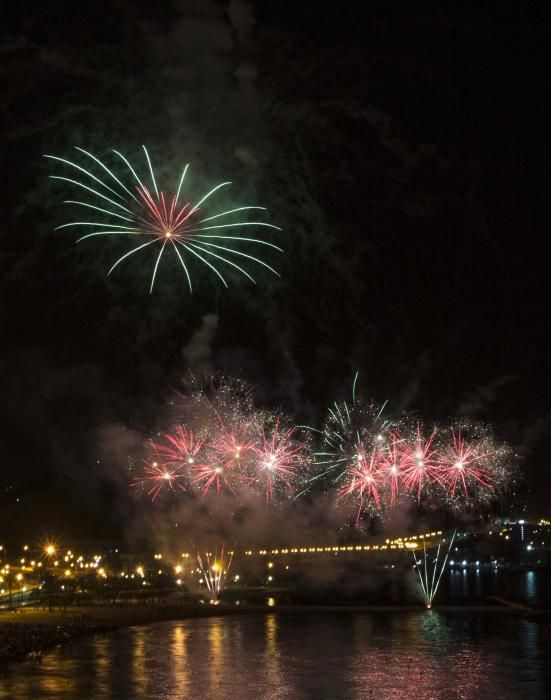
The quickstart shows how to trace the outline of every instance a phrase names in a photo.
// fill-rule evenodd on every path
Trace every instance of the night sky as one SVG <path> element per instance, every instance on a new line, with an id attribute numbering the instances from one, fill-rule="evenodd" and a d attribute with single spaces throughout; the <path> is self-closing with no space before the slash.
<path id="1" fill-rule="evenodd" d="M 348 397 L 356 368 L 365 394 L 436 421 L 459 415 L 492 423 L 498 436 L 512 443 L 526 478 L 519 502 L 539 516 L 548 504 L 551 413 L 547 356 L 550 338 L 548 237 L 549 129 L 544 82 L 549 64 L 549 20 L 519 4 L 459 3 L 449 10 L 383 3 L 192 1 L 74 3 L 57 1 L 12 4 L 3 16 L 1 51 L 2 106 L 1 389 L 0 527 L 31 534 L 60 527 L 91 537 L 118 534 L 127 496 L 126 456 L 139 440 L 163 424 L 168 399 L 187 371 L 222 371 L 255 384 L 260 403 L 282 406 L 301 422 L 320 423 L 328 402 Z M 61 203 L 68 191 L 47 177 L 54 171 L 42 153 L 74 158 L 76 144 L 103 157 L 116 147 L 144 168 L 141 144 L 148 145 L 161 179 L 171 183 L 190 160 L 197 192 L 230 178 L 235 202 L 267 205 L 270 221 L 284 228 L 277 238 L 286 255 L 270 257 L 282 277 L 259 274 L 256 288 L 238 276 L 226 292 L 213 276 L 197 268 L 192 297 L 178 268 L 167 265 L 150 296 L 151 257 L 137 259 L 106 278 L 117 249 L 109 244 L 76 244 L 70 230 L 53 231 L 69 217 Z"/>

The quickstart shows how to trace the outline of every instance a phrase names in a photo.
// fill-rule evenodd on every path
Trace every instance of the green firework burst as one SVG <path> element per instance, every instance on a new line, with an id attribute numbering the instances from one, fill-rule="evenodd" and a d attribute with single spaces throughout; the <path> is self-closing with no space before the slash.
<path id="1" fill-rule="evenodd" d="M 166 195 L 159 188 L 147 149 L 143 146 L 150 182 L 148 187 L 126 157 L 118 151 L 112 151 L 122 166 L 122 172 L 116 172 L 93 154 L 76 146 L 87 167 L 67 159 L 49 155 L 45 156 L 66 168 L 71 176 L 51 174 L 51 178 L 72 185 L 82 198 L 65 200 L 65 204 L 80 208 L 93 218 L 72 221 L 61 225 L 56 229 L 74 228 L 82 232 L 77 242 L 98 238 L 113 237 L 131 241 L 133 246 L 116 260 L 109 269 L 108 275 L 114 272 L 119 265 L 139 253 L 153 252 L 150 288 L 152 292 L 165 254 L 172 253 L 183 272 L 190 292 L 193 288 L 189 262 L 197 261 L 212 272 L 227 289 L 228 283 L 223 273 L 230 269 L 235 270 L 257 284 L 249 269 L 259 266 L 279 276 L 276 270 L 251 252 L 258 248 L 282 251 L 280 247 L 261 238 L 251 237 L 247 232 L 265 228 L 281 231 L 279 227 L 264 221 L 245 221 L 240 219 L 244 212 L 267 211 L 263 206 L 241 206 L 210 214 L 208 210 L 213 196 L 232 182 L 223 182 L 213 187 L 194 203 L 185 199 L 185 181 L 189 165 L 185 165 L 174 192 Z"/>

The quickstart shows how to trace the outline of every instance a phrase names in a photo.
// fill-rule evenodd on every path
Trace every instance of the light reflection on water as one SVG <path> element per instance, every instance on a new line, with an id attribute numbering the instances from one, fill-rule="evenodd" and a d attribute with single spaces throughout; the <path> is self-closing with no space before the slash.
<path id="1" fill-rule="evenodd" d="M 211 700 L 358 699 L 403 700 L 499 698 L 506 699 L 551 697 L 551 629 L 548 623 L 531 621 L 509 613 L 441 613 L 437 611 L 283 615 L 271 614 L 185 620 L 124 629 L 108 637 L 80 639 L 71 650 L 58 650 L 45 655 L 42 664 L 30 661 L 6 667 L 0 677 L 0 698 L 99 698 L 207 698 Z"/>
<path id="2" fill-rule="evenodd" d="M 537 579 L 536 575 L 534 571 L 526 571 L 525 574 L 525 597 L 528 603 L 534 604 L 538 602 L 538 592 Z"/>

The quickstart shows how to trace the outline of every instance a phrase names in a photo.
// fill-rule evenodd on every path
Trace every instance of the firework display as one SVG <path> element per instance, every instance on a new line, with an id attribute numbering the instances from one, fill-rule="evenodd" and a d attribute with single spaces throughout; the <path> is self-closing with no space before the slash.
<path id="1" fill-rule="evenodd" d="M 279 416 L 264 422 L 260 427 L 260 440 L 254 450 L 255 458 L 252 462 L 253 470 L 252 483 L 259 486 L 265 493 L 266 502 L 270 502 L 275 491 L 279 486 L 291 493 L 293 493 L 295 480 L 304 461 L 305 444 L 295 438 L 295 428 L 283 429 Z"/>
<path id="2" fill-rule="evenodd" d="M 309 453 L 306 442 L 298 437 L 296 428 L 290 426 L 282 414 L 254 408 L 249 390 L 242 383 L 223 380 L 203 386 L 195 386 L 189 394 L 180 397 L 175 406 L 177 421 L 172 431 L 162 432 L 148 443 L 148 451 L 154 455 L 155 465 L 154 471 L 148 455 L 143 473 L 134 478 L 133 485 L 146 487 L 153 481 L 149 494 L 154 500 L 164 486 L 172 491 L 175 484 L 183 491 L 205 498 L 224 493 L 237 496 L 248 494 L 259 496 L 268 504 L 275 500 L 293 496 L 309 462 Z"/>
<path id="3" fill-rule="evenodd" d="M 355 524 L 375 518 L 380 519 L 400 504 L 409 502 L 412 506 L 468 514 L 488 505 L 504 493 L 512 479 L 512 456 L 508 446 L 496 442 L 488 428 L 465 421 L 457 421 L 444 428 L 412 420 L 406 416 L 396 418 L 386 415 L 387 406 L 363 402 L 356 395 L 355 384 L 351 402 L 336 402 L 330 406 L 323 430 L 317 431 L 318 447 L 313 450 L 311 434 L 304 437 L 283 414 L 255 408 L 251 390 L 243 383 L 235 380 L 217 379 L 190 387 L 174 401 L 175 422 L 171 430 L 159 433 L 147 443 L 148 453 L 143 470 L 134 480 L 133 485 L 143 487 L 154 501 L 162 490 L 184 492 L 189 496 L 211 498 L 223 493 L 238 498 L 253 494 L 269 504 L 322 492 L 334 492 L 336 507 L 352 513 Z"/>
<path id="4" fill-rule="evenodd" d="M 176 487 L 186 492 L 186 488 L 182 482 L 182 475 L 176 468 L 172 468 L 166 464 L 161 463 L 157 460 L 151 461 L 145 461 L 143 474 L 136 478 L 132 484 L 134 486 L 141 486 L 147 488 L 147 493 L 154 502 L 163 488 L 174 490 Z"/>
<path id="5" fill-rule="evenodd" d="M 329 409 L 323 430 L 317 431 L 323 444 L 314 455 L 309 487 L 336 489 L 337 502 L 354 507 L 356 525 L 362 518 L 381 517 L 400 501 L 413 501 L 416 505 L 467 512 L 488 504 L 504 492 L 512 478 L 511 455 L 508 447 L 496 442 L 487 428 L 466 421 L 453 423 L 450 427 L 427 426 L 406 416 L 395 418 L 385 415 L 386 403 L 380 406 L 358 400 L 355 377 L 351 402 L 335 402 Z"/>
<path id="6" fill-rule="evenodd" d="M 381 510 L 380 490 L 383 485 L 383 474 L 379 464 L 380 456 L 378 450 L 374 449 L 367 453 L 364 445 L 360 443 L 356 445 L 357 452 L 343 473 L 344 477 L 343 483 L 338 492 L 338 499 L 351 496 L 358 499 L 358 507 L 356 517 L 357 524 L 367 503 L 371 503 L 374 508 Z"/>
<path id="7" fill-rule="evenodd" d="M 207 552 L 202 555 L 198 550 L 196 553 L 197 560 L 202 577 L 201 581 L 206 585 L 215 602 L 217 602 L 227 580 L 231 566 L 233 557 L 233 552 L 225 553 L 224 545 L 212 552 Z"/>
<path id="8" fill-rule="evenodd" d="M 189 164 L 184 167 L 176 189 L 171 195 L 159 190 L 148 150 L 143 146 L 151 183 L 147 186 L 126 157 L 118 151 L 112 151 L 122 166 L 122 172 L 112 169 L 96 156 L 80 147 L 76 148 L 88 168 L 67 159 L 49 155 L 45 157 L 63 165 L 73 177 L 52 174 L 52 179 L 69 183 L 86 200 L 74 199 L 64 200 L 65 204 L 82 208 L 95 218 L 71 221 L 56 228 L 76 228 L 83 233 L 76 242 L 99 237 L 113 237 L 137 244 L 118 258 L 109 269 L 108 276 L 123 262 L 140 251 L 153 251 L 154 255 L 151 273 L 150 294 L 153 290 L 164 253 L 171 252 L 184 273 L 190 292 L 192 292 L 192 264 L 199 262 L 210 270 L 226 288 L 229 284 L 220 269 L 234 269 L 254 283 L 255 279 L 242 265 L 258 265 L 277 275 L 276 270 L 259 258 L 250 254 L 250 248 L 263 247 L 282 252 L 281 247 L 260 238 L 241 235 L 242 231 L 265 229 L 282 230 L 269 222 L 240 220 L 245 211 L 266 211 L 262 206 L 240 206 L 212 213 L 208 209 L 213 195 L 232 183 L 224 181 L 212 188 L 194 203 L 187 199 L 185 183 Z"/>
<path id="9" fill-rule="evenodd" d="M 435 552 L 427 550 L 426 542 L 423 539 L 423 559 L 418 559 L 415 551 L 412 552 L 414 563 L 414 568 L 417 574 L 419 584 L 427 609 L 431 609 L 433 601 L 438 591 L 439 585 L 455 539 L 456 531 L 454 531 L 448 546 L 444 557 L 440 561 L 440 554 L 445 540 L 440 541 Z"/>

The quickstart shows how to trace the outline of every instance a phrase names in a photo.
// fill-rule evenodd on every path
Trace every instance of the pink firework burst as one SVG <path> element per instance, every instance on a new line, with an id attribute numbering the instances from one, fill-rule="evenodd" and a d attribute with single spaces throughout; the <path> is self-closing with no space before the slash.
<path id="1" fill-rule="evenodd" d="M 184 469 L 191 473 L 191 482 L 200 488 L 203 498 L 212 490 L 219 492 L 224 486 L 234 492 L 228 477 L 228 471 L 219 463 L 207 458 L 205 440 L 196 436 L 192 431 L 183 426 L 177 426 L 173 434 L 164 434 L 164 443 L 156 443 L 154 446 L 158 453 L 164 457 L 169 465 L 177 465 L 180 469 Z"/>
<path id="2" fill-rule="evenodd" d="M 366 508 L 366 504 L 373 504 L 377 510 L 381 510 L 380 489 L 384 482 L 385 475 L 382 469 L 382 459 L 381 452 L 376 448 L 367 453 L 363 443 L 358 443 L 355 455 L 346 468 L 344 475 L 344 484 L 338 491 L 337 498 L 357 497 L 359 501 L 356 519 L 356 524 L 358 523 L 362 514 Z"/>
<path id="3" fill-rule="evenodd" d="M 166 460 L 166 465 L 175 465 L 181 470 L 185 470 L 191 474 L 191 481 L 200 487 L 202 495 L 206 496 L 212 488 L 219 492 L 224 485 L 231 489 L 222 466 L 206 458 L 205 452 L 205 441 L 195 436 L 193 432 L 181 424 L 175 430 L 173 435 L 167 432 L 164 436 L 164 442 L 154 444 L 155 451 Z"/>
<path id="4" fill-rule="evenodd" d="M 436 429 L 434 429 L 428 439 L 425 440 L 418 424 L 414 447 L 409 447 L 404 444 L 405 455 L 409 455 L 409 463 L 405 468 L 403 474 L 403 482 L 407 491 L 416 493 L 418 502 L 420 500 L 423 489 L 436 483 L 441 484 L 443 480 L 442 468 L 439 463 L 439 455 L 433 445 L 436 434 Z"/>
<path id="5" fill-rule="evenodd" d="M 234 481 L 246 481 L 246 470 L 251 461 L 255 458 L 257 445 L 257 441 L 252 436 L 252 425 L 250 421 L 241 423 L 237 421 L 232 421 L 233 425 L 227 425 L 220 420 L 219 431 L 210 445 L 213 455 L 213 460 L 219 468 L 220 472 L 225 474 Z"/>
<path id="6" fill-rule="evenodd" d="M 394 506 L 399 495 L 402 482 L 407 471 L 412 466 L 413 452 L 412 448 L 407 443 L 398 433 L 392 431 L 390 443 L 385 451 L 382 453 L 380 467 L 386 484 L 390 492 L 390 505 Z"/>
<path id="7" fill-rule="evenodd" d="M 156 460 L 145 462 L 144 471 L 143 475 L 134 479 L 131 485 L 138 486 L 149 487 L 147 494 L 154 502 L 162 489 L 174 490 L 178 488 L 184 491 L 188 490 L 182 482 L 185 476 L 178 467 L 173 467 Z"/>
<path id="8" fill-rule="evenodd" d="M 176 193 L 171 197 L 168 206 L 163 192 L 161 192 L 156 201 L 147 187 L 143 187 L 137 186 L 137 190 L 149 215 L 145 220 L 148 227 L 154 233 L 168 237 L 173 235 L 178 236 L 187 219 L 199 209 L 193 208 L 189 210 L 190 202 L 178 207 Z"/>
<path id="9" fill-rule="evenodd" d="M 294 439 L 295 428 L 281 430 L 279 417 L 274 424 L 270 429 L 262 428 L 259 443 L 254 449 L 256 456 L 254 463 L 254 473 L 250 480 L 251 484 L 258 485 L 262 484 L 265 492 L 266 502 L 269 503 L 272 499 L 274 489 L 277 484 L 281 484 L 289 491 L 293 490 L 292 480 L 296 477 L 299 469 L 304 463 L 305 444 Z"/>
<path id="10" fill-rule="evenodd" d="M 194 481 L 201 485 L 203 496 L 212 490 L 218 492 L 224 489 L 234 494 L 239 483 L 246 480 L 246 466 L 254 454 L 255 444 L 250 435 L 250 423 L 235 417 L 224 421 L 219 411 L 212 405 L 218 424 L 217 429 L 210 431 L 214 433 L 212 441 L 208 445 L 208 451 L 209 459 L 193 468 L 195 473 Z"/>
<path id="11" fill-rule="evenodd" d="M 164 442 L 153 443 L 153 447 L 159 456 L 163 458 L 168 465 L 177 465 L 180 467 L 192 468 L 195 463 L 204 444 L 204 440 L 198 437 L 189 429 L 184 426 L 180 425 L 175 428 L 174 434 L 166 433 L 163 437 Z"/>
<path id="12" fill-rule="evenodd" d="M 467 445 L 460 430 L 452 433 L 452 445 L 440 454 L 440 463 L 444 482 L 449 494 L 453 496 L 458 487 L 468 496 L 469 487 L 483 487 L 492 489 L 493 478 L 490 469 L 484 466 L 495 455 L 491 450 L 487 451 L 476 441 Z"/>
<path id="13" fill-rule="evenodd" d="M 203 497 L 207 496 L 210 492 L 214 491 L 218 494 L 221 490 L 226 489 L 233 493 L 235 492 L 232 483 L 232 469 L 226 469 L 218 463 L 204 462 L 192 466 L 193 474 L 193 483 L 199 486 Z"/>

